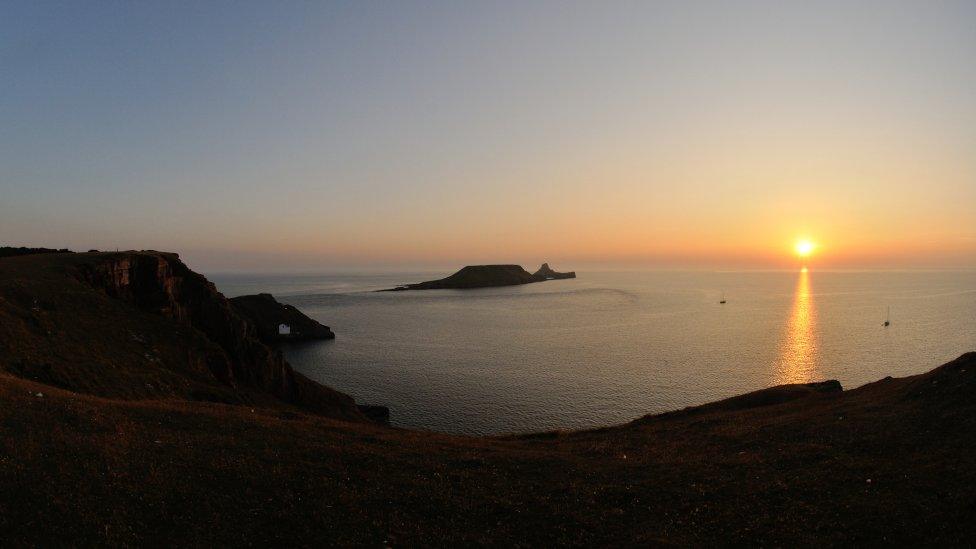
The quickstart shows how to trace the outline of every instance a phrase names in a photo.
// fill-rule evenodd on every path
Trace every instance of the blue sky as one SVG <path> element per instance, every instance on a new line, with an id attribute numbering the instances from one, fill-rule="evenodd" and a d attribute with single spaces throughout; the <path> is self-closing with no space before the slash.
<path id="1" fill-rule="evenodd" d="M 476 262 L 769 265 L 801 234 L 822 242 L 825 258 L 838 265 L 971 265 L 976 262 L 976 223 L 969 211 L 976 198 L 976 7 L 972 2 L 887 2 L 459 3 L 139 2 L 3 2 L 0 28 L 0 243 L 88 248 L 152 248 L 179 251 L 195 266 L 211 270 L 313 269 L 445 265 Z"/>

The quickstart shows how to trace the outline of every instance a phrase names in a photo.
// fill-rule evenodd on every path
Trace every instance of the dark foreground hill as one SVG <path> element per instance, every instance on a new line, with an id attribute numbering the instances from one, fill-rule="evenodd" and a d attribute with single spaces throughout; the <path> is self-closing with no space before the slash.
<path id="1" fill-rule="evenodd" d="M 626 425 L 583 432 L 557 432 L 515 437 L 471 438 L 389 428 L 356 419 L 337 419 L 271 394 L 258 382 L 225 384 L 185 365 L 174 347 L 192 341 L 181 315 L 162 302 L 134 300 L 76 273 L 119 256 L 78 254 L 76 259 L 57 255 L 0 259 L 0 525 L 1 546 L 426 545 L 799 545 L 880 544 L 973 545 L 976 533 L 976 352 L 927 373 L 903 379 L 887 379 L 845 392 L 835 383 L 778 387 L 695 408 L 642 418 Z M 225 388 L 225 403 L 198 399 L 185 387 Z M 227 356 L 235 373 L 262 363 L 234 362 L 232 351 L 212 349 Z M 147 360 L 148 349 L 129 332 L 146 341 L 160 361 Z M 170 389 L 139 389 L 149 383 Z"/>
<path id="2" fill-rule="evenodd" d="M 575 272 L 561 273 L 552 270 L 545 262 L 536 273 L 530 273 L 518 265 L 481 265 L 467 266 L 446 278 L 401 286 L 386 291 L 422 290 L 443 289 L 468 289 L 520 285 L 556 279 L 576 278 Z"/>

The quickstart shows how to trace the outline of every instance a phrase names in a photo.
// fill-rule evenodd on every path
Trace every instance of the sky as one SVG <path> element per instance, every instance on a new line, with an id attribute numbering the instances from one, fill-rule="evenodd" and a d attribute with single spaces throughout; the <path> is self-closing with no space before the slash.
<path id="1" fill-rule="evenodd" d="M 817 243 L 811 263 L 836 268 L 976 268 L 976 3 L 970 2 L 377 2 L 34 2 L 0 2 L 0 245 L 177 251 L 194 268 L 205 271 L 323 271 L 458 267 L 470 263 L 552 263 L 557 270 L 602 266 L 626 268 L 786 268 L 798 262 L 791 252 L 798 237 Z"/>

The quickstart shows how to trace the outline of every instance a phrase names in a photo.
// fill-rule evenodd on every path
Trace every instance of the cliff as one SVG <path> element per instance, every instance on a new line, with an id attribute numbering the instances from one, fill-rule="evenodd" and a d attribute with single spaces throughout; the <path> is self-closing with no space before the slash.
<path id="1" fill-rule="evenodd" d="M 267 347 L 258 336 L 258 328 L 235 310 L 207 279 L 187 268 L 175 254 L 147 251 L 139 252 L 32 255 L 0 259 L 0 355 L 5 358 L 0 367 L 21 376 L 81 392 L 120 398 L 179 398 L 253 405 L 290 406 L 318 414 L 355 421 L 366 421 L 351 397 L 320 385 L 293 371 L 279 352 Z"/>
<path id="2" fill-rule="evenodd" d="M 575 278 L 575 273 L 558 273 L 551 270 L 548 264 L 544 264 L 536 274 L 531 274 L 519 265 L 487 265 L 467 266 L 446 278 L 414 284 L 403 285 L 386 291 L 422 290 L 439 289 L 468 289 L 520 285 L 560 278 Z"/>
<path id="3" fill-rule="evenodd" d="M 258 337 L 267 344 L 272 344 L 284 341 L 297 341 L 335 339 L 335 335 L 330 328 L 310 318 L 293 306 L 279 303 L 271 294 L 262 293 L 260 294 L 234 297 L 229 300 L 236 311 L 256 327 Z M 284 334 L 280 328 L 283 324 L 288 328 Z"/>

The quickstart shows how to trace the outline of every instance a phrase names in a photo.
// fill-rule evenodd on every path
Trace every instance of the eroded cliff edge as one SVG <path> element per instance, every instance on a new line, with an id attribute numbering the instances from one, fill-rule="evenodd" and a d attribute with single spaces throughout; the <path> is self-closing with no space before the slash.
<path id="1" fill-rule="evenodd" d="M 176 254 L 151 251 L 134 252 L 36 255 L 4 259 L 0 264 L 0 353 L 6 360 L 0 367 L 18 375 L 73 390 L 103 396 L 138 399 L 171 397 L 263 406 L 289 406 L 320 415 L 354 421 L 367 420 L 350 396 L 318 384 L 291 369 L 280 353 L 259 340 L 257 327 L 240 314 L 207 278 L 190 270 Z"/>
<path id="2" fill-rule="evenodd" d="M 252 295 L 238 296 L 229 300 L 237 312 L 256 326 L 258 335 L 263 342 L 271 344 L 287 341 L 325 340 L 335 338 L 334 332 L 328 327 L 309 317 L 291 305 L 279 303 L 271 294 L 265 293 Z"/>

